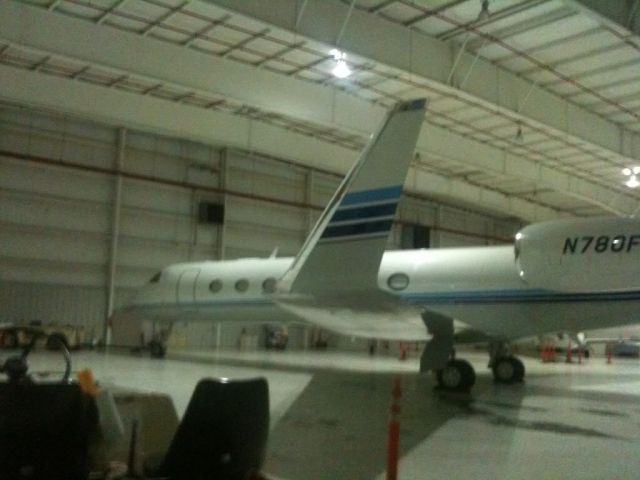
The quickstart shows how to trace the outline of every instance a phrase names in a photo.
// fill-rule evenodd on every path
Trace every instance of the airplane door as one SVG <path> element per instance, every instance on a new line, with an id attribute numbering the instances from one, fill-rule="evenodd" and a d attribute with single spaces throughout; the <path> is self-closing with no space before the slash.
<path id="1" fill-rule="evenodd" d="M 200 269 L 187 269 L 180 274 L 177 286 L 177 304 L 192 303 L 195 301 L 195 293 L 197 280 L 200 273 Z"/>

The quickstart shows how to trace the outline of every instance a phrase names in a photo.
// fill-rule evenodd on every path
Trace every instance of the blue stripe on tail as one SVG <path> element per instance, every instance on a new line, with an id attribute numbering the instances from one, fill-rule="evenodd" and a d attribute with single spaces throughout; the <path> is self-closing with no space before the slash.
<path id="1" fill-rule="evenodd" d="M 402 191 L 402 185 L 348 193 L 342 200 L 338 209 L 334 214 L 322 235 L 321 240 L 349 239 L 385 235 L 389 233 L 393 224 L 393 219 Z"/>
<path id="2" fill-rule="evenodd" d="M 362 207 L 354 207 L 346 209 L 340 209 L 336 211 L 331 220 L 331 225 L 335 222 L 340 222 L 350 220 L 357 220 L 370 219 L 380 217 L 393 216 L 395 213 L 397 205 L 397 201 L 392 201 L 394 202 L 384 204 Z"/>
<path id="3" fill-rule="evenodd" d="M 349 193 L 343 198 L 340 204 L 340 207 L 377 202 L 387 200 L 399 200 L 402 192 L 402 185 L 395 186 Z"/>
<path id="4" fill-rule="evenodd" d="M 384 220 L 380 221 L 376 221 L 363 223 L 350 224 L 337 226 L 331 226 L 327 227 L 322 236 L 321 239 L 335 238 L 340 237 L 350 237 L 358 235 L 368 235 L 376 233 L 382 233 L 386 234 L 390 231 L 393 221 L 391 220 Z"/>

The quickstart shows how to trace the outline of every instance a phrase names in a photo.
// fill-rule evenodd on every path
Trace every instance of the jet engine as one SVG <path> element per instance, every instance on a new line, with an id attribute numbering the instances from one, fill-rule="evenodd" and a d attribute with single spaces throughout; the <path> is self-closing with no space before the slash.
<path id="1" fill-rule="evenodd" d="M 559 220 L 535 224 L 525 227 L 516 235 L 515 252 L 516 264 L 521 278 L 529 287 L 573 292 L 578 291 L 627 290 L 640 289 L 640 218 L 602 217 L 600 218 Z"/>

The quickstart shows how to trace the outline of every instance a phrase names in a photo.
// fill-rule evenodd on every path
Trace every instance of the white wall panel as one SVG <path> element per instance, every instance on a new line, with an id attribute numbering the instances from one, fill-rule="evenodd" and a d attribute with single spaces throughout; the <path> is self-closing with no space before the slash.
<path id="1" fill-rule="evenodd" d="M 173 213 L 160 212 L 156 210 L 133 208 L 124 205 L 121 214 L 121 235 L 135 238 L 161 241 L 168 242 L 188 243 L 192 241 L 194 219 L 185 212 L 181 215 Z M 143 223 L 140 219 L 144 219 Z"/>
<path id="2" fill-rule="evenodd" d="M 48 284 L 82 286 L 94 286 L 104 289 L 106 275 L 105 266 L 97 265 L 74 263 L 28 258 L 0 256 L 2 267 L 0 281 L 0 291 L 6 281 L 30 282 L 40 284 Z"/>
<path id="3" fill-rule="evenodd" d="M 10 282 L 3 281 L 0 290 L 0 305 L 3 306 L 1 316 L 2 321 L 19 322 L 26 322 L 37 321 L 79 325 L 85 325 L 88 334 L 100 335 L 102 318 L 104 313 L 105 295 L 104 290 L 100 288 L 55 285 L 45 284 Z"/>
<path id="4" fill-rule="evenodd" d="M 59 197 L 16 191 L 3 190 L 0 193 L 0 202 L 3 206 L 0 210 L 0 222 L 42 228 L 47 227 L 71 231 L 78 230 L 87 232 L 104 233 L 108 231 L 108 221 L 109 207 L 103 203 L 86 201 L 80 202 Z"/>
<path id="5" fill-rule="evenodd" d="M 153 242 L 144 243 L 138 242 L 134 244 L 130 242 L 121 242 L 123 243 L 119 249 L 118 256 L 118 265 L 128 267 L 149 268 L 158 270 L 167 265 L 184 261 L 188 259 L 188 253 L 189 249 L 188 245 L 181 244 L 168 244 L 161 247 Z"/>
<path id="6" fill-rule="evenodd" d="M 440 242 L 439 247 L 443 248 L 456 247 L 465 247 L 482 245 L 483 244 L 476 239 L 472 237 L 446 232 L 442 232 L 440 235 Z"/>
<path id="7" fill-rule="evenodd" d="M 103 201 L 109 197 L 112 187 L 110 178 L 99 177 L 92 173 L 70 171 L 62 167 L 54 167 L 31 163 L 23 160 L 19 161 L 9 160 L 5 157 L 0 156 L 2 164 L 2 174 L 0 178 L 0 186 L 3 190 L 26 191 L 34 193 L 81 201 L 90 201 L 94 202 Z"/>
<path id="8" fill-rule="evenodd" d="M 227 211 L 234 222 L 266 227 L 279 230 L 283 234 L 299 237 L 306 221 L 304 209 L 278 205 L 273 203 L 240 198 L 233 198 L 227 201 Z"/>
<path id="9" fill-rule="evenodd" d="M 9 257 L 60 261 L 74 263 L 103 264 L 106 260 L 107 255 L 105 242 L 102 237 L 91 233 L 77 232 L 49 229 L 45 236 L 41 228 L 30 229 L 5 226 L 0 232 L 0 254 Z"/>
<path id="10" fill-rule="evenodd" d="M 191 211 L 191 199 L 188 191 L 178 187 L 169 187 L 165 185 L 160 185 L 142 181 L 131 181 L 125 180 L 123 185 L 122 200 L 123 208 L 130 207 L 147 210 L 150 212 L 156 212 L 171 213 L 183 215 L 189 215 Z"/>

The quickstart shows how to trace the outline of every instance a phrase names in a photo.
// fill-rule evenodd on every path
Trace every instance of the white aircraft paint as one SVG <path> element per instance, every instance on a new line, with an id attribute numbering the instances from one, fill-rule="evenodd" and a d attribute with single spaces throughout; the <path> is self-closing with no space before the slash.
<path id="1" fill-rule="evenodd" d="M 378 277 L 378 286 L 402 300 L 411 314 L 411 318 L 400 318 L 401 308 L 393 311 L 390 322 L 376 315 L 362 315 L 357 319 L 352 311 L 309 318 L 297 316 L 278 304 L 279 294 L 265 292 L 262 286 L 266 280 L 281 278 L 291 265 L 293 258 L 239 260 L 177 264 L 164 269 L 158 282 L 145 285 L 129 308 L 151 318 L 170 320 L 253 321 L 260 322 L 306 320 L 343 334 L 377 338 L 423 340 L 429 338 L 419 313 L 424 308 L 459 320 L 458 329 L 470 328 L 493 336 L 510 339 L 551 332 L 565 331 L 574 332 L 640 322 L 640 245 L 627 252 L 601 254 L 608 258 L 610 267 L 589 275 L 589 288 L 581 291 L 546 288 L 540 280 L 545 272 L 535 272 L 536 284 L 532 286 L 521 276 L 513 246 L 391 251 L 384 254 Z M 390 276 L 405 273 L 409 279 L 408 287 L 399 291 L 389 288 Z M 605 261 L 593 256 L 600 254 L 587 254 L 582 257 L 586 272 L 589 265 Z M 617 219 L 627 227 L 632 226 L 640 233 L 640 220 Z M 615 274 L 620 264 L 635 264 L 635 273 L 626 267 L 621 277 Z M 248 279 L 248 291 L 240 292 L 235 289 L 235 283 Z M 596 235 L 600 219 L 584 221 Z M 222 285 L 221 291 L 213 293 L 208 286 L 219 281 Z M 349 278 L 335 278 L 333 282 L 338 290 Z M 617 284 L 627 280 L 627 288 L 609 288 L 612 283 Z M 555 285 L 557 272 L 551 271 L 548 283 Z M 562 249 L 563 243 L 549 246 L 550 257 L 555 247 Z M 571 275 L 580 275 L 577 265 Z"/>
<path id="2" fill-rule="evenodd" d="M 640 322 L 640 219 L 622 218 L 569 219 L 527 226 L 516 236 L 515 246 L 508 246 L 383 252 L 424 113 L 424 101 L 398 104 L 340 186 L 296 258 L 247 259 L 176 264 L 165 268 L 159 277 L 144 287 L 125 311 L 148 319 L 269 322 L 274 321 L 306 321 L 346 335 L 405 340 L 423 340 L 429 338 L 421 315 L 441 315 L 455 320 L 455 330 L 481 332 L 491 337 L 504 340 L 558 331 L 573 332 Z"/>

